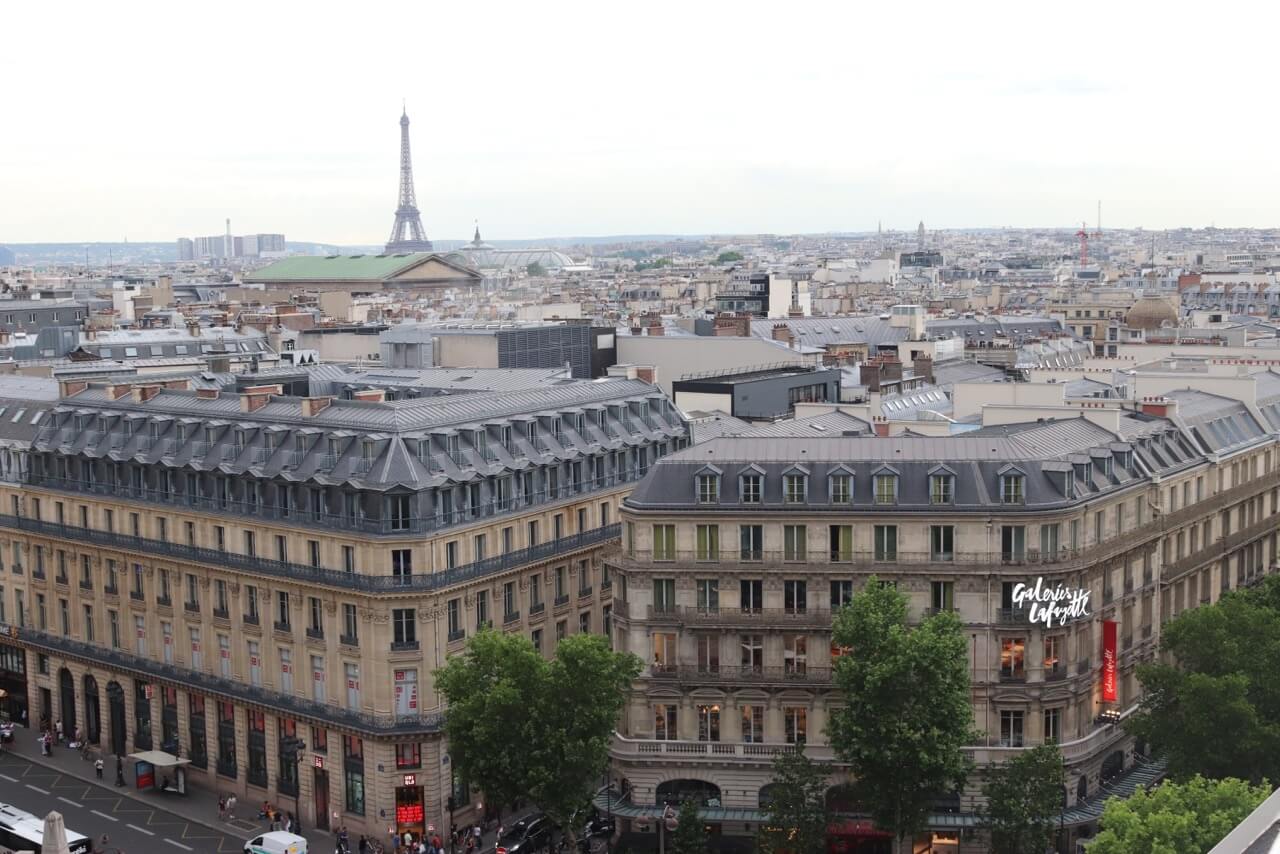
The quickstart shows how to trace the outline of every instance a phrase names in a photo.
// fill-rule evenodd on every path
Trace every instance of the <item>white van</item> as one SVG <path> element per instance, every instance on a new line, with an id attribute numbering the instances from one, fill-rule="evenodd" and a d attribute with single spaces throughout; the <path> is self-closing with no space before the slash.
<path id="1" fill-rule="evenodd" d="M 244 854 L 307 854 L 307 840 L 302 836 L 282 831 L 273 831 L 253 838 L 244 844 Z"/>

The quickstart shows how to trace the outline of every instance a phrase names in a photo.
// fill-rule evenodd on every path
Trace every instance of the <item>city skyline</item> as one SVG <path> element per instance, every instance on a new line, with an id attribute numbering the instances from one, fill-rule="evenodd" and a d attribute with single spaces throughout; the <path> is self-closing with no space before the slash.
<path id="1" fill-rule="evenodd" d="M 63 33 L 40 7 L 11 10 L 15 45 L 0 61 L 8 79 L 27 79 L 40 67 L 41 85 L 13 89 L 5 107 L 17 132 L 4 142 L 14 164 L 0 179 L 0 242 L 168 241 L 230 218 L 245 232 L 279 232 L 338 245 L 380 245 L 394 210 L 401 98 L 413 120 L 418 202 L 428 235 L 469 235 L 477 218 L 489 239 L 636 234 L 813 233 L 928 227 L 1094 227 L 1097 198 L 1104 199 L 1102 227 L 1269 227 L 1280 176 L 1268 161 L 1266 117 L 1237 132 L 1219 117 L 1247 114 L 1263 95 L 1266 26 L 1236 28 L 1231 14 L 1190 22 L 1097 5 L 1042 19 L 1012 6 L 973 11 L 923 3 L 908 22 L 886 10 L 797 9 L 785 20 L 731 12 L 727 7 L 658 9 L 641 19 L 562 5 L 550 13 L 498 3 L 482 21 L 463 10 L 383 10 L 358 20 L 257 8 L 250 14 L 174 18 L 159 5 L 135 4 L 127 27 L 106 8 L 75 7 L 79 26 Z M 1182 44 L 1194 32 L 1197 62 L 1171 62 L 1133 45 Z M 424 34 L 409 50 L 387 50 L 387 21 L 394 13 L 397 31 Z M 194 61 L 223 49 L 253 61 L 235 63 Z M 1234 83 L 1226 87 L 1207 69 L 1230 67 Z M 98 50 L 105 33 L 114 49 Z"/>

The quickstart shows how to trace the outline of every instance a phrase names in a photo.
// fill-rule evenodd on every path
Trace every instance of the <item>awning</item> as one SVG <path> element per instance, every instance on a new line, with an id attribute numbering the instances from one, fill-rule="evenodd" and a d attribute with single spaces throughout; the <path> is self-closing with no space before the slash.
<path id="1" fill-rule="evenodd" d="M 151 750 L 128 754 L 128 758 L 149 763 L 159 768 L 163 768 L 189 765 L 192 760 L 179 758 L 163 751 Z"/>

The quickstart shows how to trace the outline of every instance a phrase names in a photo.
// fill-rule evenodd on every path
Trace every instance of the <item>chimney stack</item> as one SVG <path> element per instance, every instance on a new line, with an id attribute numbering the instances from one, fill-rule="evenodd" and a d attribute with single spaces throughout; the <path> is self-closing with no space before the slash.
<path id="1" fill-rule="evenodd" d="M 352 397 L 353 400 L 369 402 L 385 402 L 385 389 L 378 389 L 370 389 L 354 391 Z"/>
<path id="2" fill-rule="evenodd" d="M 320 397 L 307 397 L 301 398 L 301 407 L 303 416 L 308 417 L 313 417 L 328 408 L 333 403 L 333 398 L 328 396 L 322 396 Z"/>

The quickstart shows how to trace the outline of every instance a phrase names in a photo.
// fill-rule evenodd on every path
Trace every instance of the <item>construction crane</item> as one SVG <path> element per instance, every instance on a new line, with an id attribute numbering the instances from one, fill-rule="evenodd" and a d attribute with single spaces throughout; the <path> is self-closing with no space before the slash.
<path id="1" fill-rule="evenodd" d="M 1082 228 L 1076 234 L 1080 242 L 1080 266 L 1085 267 L 1088 263 L 1088 244 L 1089 236 L 1086 222 L 1082 222 Z"/>

